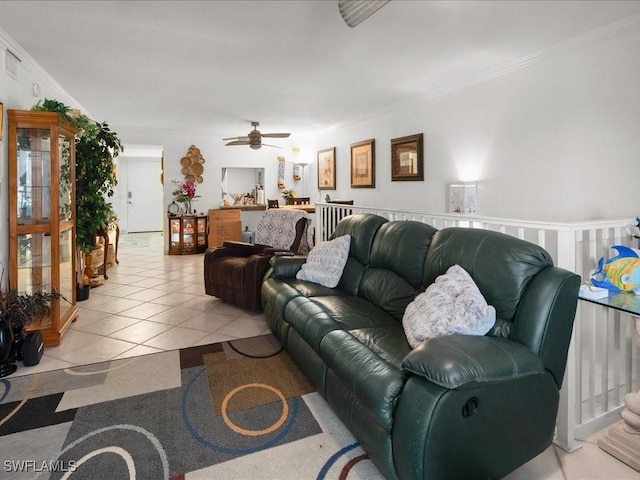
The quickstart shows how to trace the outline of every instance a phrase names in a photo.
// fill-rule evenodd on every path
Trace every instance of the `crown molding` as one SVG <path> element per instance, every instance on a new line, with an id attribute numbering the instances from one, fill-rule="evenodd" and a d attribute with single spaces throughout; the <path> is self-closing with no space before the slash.
<path id="1" fill-rule="evenodd" d="M 464 81 L 450 83 L 431 89 L 423 94 L 430 99 L 440 97 L 454 92 L 510 73 L 536 64 L 551 58 L 574 51 L 619 34 L 638 28 L 640 24 L 640 14 L 636 14 L 594 29 L 561 42 L 506 63 L 496 68 L 488 70 Z"/>
<path id="2" fill-rule="evenodd" d="M 415 95 L 418 97 L 430 100 L 445 96 L 455 92 L 542 62 L 554 57 L 571 52 L 603 40 L 632 31 L 640 27 L 640 14 L 635 14 L 579 35 L 511 61 L 493 69 L 490 69 L 463 81 L 447 83 Z M 404 109 L 408 105 L 415 103 L 416 97 L 395 103 L 348 121 L 328 127 L 323 131 L 328 131 L 353 125 Z"/>
<path id="3" fill-rule="evenodd" d="M 83 106 L 56 81 L 33 57 L 10 36 L 5 30 L 0 27 L 0 48 L 3 50 L 8 50 L 20 59 L 20 67 L 27 72 L 40 82 L 49 86 L 56 94 L 56 100 L 61 101 L 73 108 L 78 109 L 91 118 L 91 116 Z"/>

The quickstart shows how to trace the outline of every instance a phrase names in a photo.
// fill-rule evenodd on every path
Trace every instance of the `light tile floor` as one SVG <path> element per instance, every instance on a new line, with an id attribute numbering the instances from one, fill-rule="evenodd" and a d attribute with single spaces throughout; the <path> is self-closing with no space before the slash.
<path id="1" fill-rule="evenodd" d="M 250 313 L 205 294 L 203 282 L 203 255 L 169 256 L 163 254 L 164 237 L 159 233 L 122 234 L 119 249 L 120 264 L 108 270 L 109 278 L 103 285 L 92 289 L 88 300 L 78 303 L 79 313 L 78 318 L 66 333 L 60 346 L 47 347 L 39 365 L 32 367 L 20 367 L 15 376 L 116 359 L 258 335 L 269 332 L 263 313 Z M 572 453 L 567 453 L 554 445 L 537 457 L 505 478 L 509 480 L 557 479 L 568 480 L 600 479 L 605 480 L 640 479 L 640 474 L 597 447 L 597 437 L 606 434 L 604 430 L 584 440 L 581 448 Z"/>
<path id="2" fill-rule="evenodd" d="M 40 364 L 33 367 L 20 367 L 15 376 L 110 360 L 258 335 L 269 332 L 263 313 L 251 313 L 205 294 L 203 279 L 203 255 L 168 256 L 163 254 L 164 238 L 159 232 L 138 234 L 125 234 L 121 236 L 118 255 L 120 263 L 108 270 L 109 279 L 102 285 L 91 289 L 89 300 L 78 302 L 79 315 L 64 336 L 60 346 L 46 347 Z"/>

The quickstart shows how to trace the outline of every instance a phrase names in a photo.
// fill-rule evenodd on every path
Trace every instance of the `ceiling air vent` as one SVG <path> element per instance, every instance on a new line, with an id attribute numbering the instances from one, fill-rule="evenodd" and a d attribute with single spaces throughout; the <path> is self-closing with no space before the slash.
<path id="1" fill-rule="evenodd" d="M 9 50 L 5 50 L 4 63 L 4 69 L 7 74 L 17 80 L 18 72 L 18 66 L 21 61 L 18 57 Z"/>

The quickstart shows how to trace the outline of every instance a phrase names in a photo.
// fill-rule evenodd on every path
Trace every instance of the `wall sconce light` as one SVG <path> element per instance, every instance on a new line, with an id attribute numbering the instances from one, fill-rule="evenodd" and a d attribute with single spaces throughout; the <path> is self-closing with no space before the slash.
<path id="1" fill-rule="evenodd" d="M 449 184 L 449 212 L 456 213 L 471 214 L 476 213 L 477 207 L 477 182 L 464 182 L 464 183 Z"/>

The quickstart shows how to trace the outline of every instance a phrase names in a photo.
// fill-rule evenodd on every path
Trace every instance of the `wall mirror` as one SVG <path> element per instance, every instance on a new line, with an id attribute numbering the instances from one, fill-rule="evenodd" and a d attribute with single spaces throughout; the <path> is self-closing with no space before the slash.
<path id="1" fill-rule="evenodd" d="M 264 186 L 264 182 L 265 168 L 240 167 L 222 167 L 222 179 L 221 186 L 222 200 L 231 200 L 231 195 L 235 194 L 250 193 L 257 184 Z"/>

